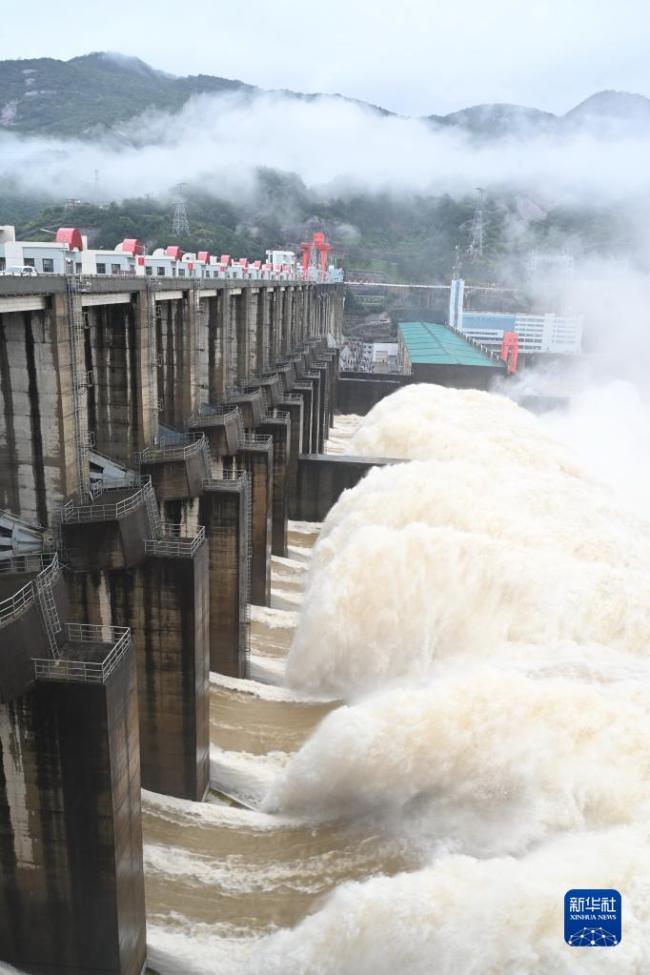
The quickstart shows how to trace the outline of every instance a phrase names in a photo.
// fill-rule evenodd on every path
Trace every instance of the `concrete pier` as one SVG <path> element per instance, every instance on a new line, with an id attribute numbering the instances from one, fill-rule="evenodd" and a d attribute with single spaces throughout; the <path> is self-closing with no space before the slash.
<path id="1" fill-rule="evenodd" d="M 371 458 L 340 455 L 302 455 L 298 462 L 297 493 L 290 499 L 290 517 L 294 519 L 318 522 L 323 521 L 344 490 L 354 487 L 373 467 L 402 462 L 383 458 Z"/>
<path id="2" fill-rule="evenodd" d="M 74 602 L 83 618 L 97 624 L 110 624 L 129 628 L 137 662 L 142 785 L 151 791 L 196 800 L 203 799 L 208 785 L 209 689 L 209 583 L 207 546 L 203 528 L 191 536 L 179 526 L 163 523 L 154 537 L 146 539 L 144 561 L 135 568 L 112 570 L 99 573 L 75 572 L 69 578 Z"/>
<path id="3" fill-rule="evenodd" d="M 404 377 L 397 376 L 380 378 L 365 374 L 365 378 L 360 374 L 342 373 L 338 380 L 337 410 L 343 414 L 364 416 L 381 400 L 402 388 Z"/>
<path id="4" fill-rule="evenodd" d="M 273 437 L 259 434 L 247 434 L 244 438 L 236 461 L 247 471 L 250 481 L 251 503 L 251 548 L 252 552 L 250 601 L 257 605 L 270 606 L 271 584 L 273 470 Z"/>
<path id="5" fill-rule="evenodd" d="M 140 975 L 146 956 L 140 789 L 139 739 L 135 662 L 128 632 L 69 624 L 61 658 L 36 661 L 36 685 L 24 695 L 0 707 L 0 835 L 2 839 L 2 870 L 0 874 L 0 958 L 32 973 Z"/>
<path id="6" fill-rule="evenodd" d="M 204 483 L 204 492 L 199 503 L 199 516 L 205 527 L 208 545 L 209 571 L 209 604 L 210 670 L 230 676 L 245 677 L 248 673 L 248 639 L 247 610 L 250 588 L 250 553 L 251 493 L 249 477 L 246 471 L 229 470 L 220 478 L 212 478 Z"/>
<path id="7" fill-rule="evenodd" d="M 313 382 L 304 378 L 305 374 L 303 374 L 303 379 L 295 383 L 291 395 L 300 396 L 303 406 L 303 418 L 302 443 L 301 452 L 308 453 L 312 451 L 313 406 L 314 396 L 314 389 Z"/>
<path id="8" fill-rule="evenodd" d="M 274 408 L 262 421 L 258 428 L 261 434 L 270 434 L 272 442 L 272 554 L 287 557 L 288 492 L 288 469 L 291 462 L 291 422 L 288 412 Z M 299 454 L 295 453 L 295 463 Z"/>
<path id="9" fill-rule="evenodd" d="M 304 397 L 297 392 L 294 386 L 294 392 L 285 394 L 279 405 L 280 410 L 288 414 L 290 425 L 290 441 L 286 469 L 286 482 L 285 493 L 288 506 L 288 500 L 295 491 L 297 476 L 298 459 L 303 450 L 304 414 Z"/>
<path id="10" fill-rule="evenodd" d="M 305 373 L 300 385 L 307 383 L 311 384 L 312 394 L 311 400 L 312 404 L 312 421 L 310 433 L 310 441 L 311 451 L 315 453 L 319 452 L 319 445 L 322 441 L 321 434 L 321 411 L 322 407 L 321 388 L 321 375 L 319 371 L 311 370 Z"/>
<path id="11" fill-rule="evenodd" d="M 148 439 L 150 383 L 148 367 L 149 345 L 152 339 L 148 322 L 146 295 L 112 294 L 108 304 L 108 295 L 100 296 L 102 304 L 84 307 L 83 355 L 84 371 L 82 379 L 86 386 L 88 423 L 96 449 L 117 461 L 129 465 L 135 452 L 143 447 Z M 173 303 L 167 304 L 169 311 Z"/>
<path id="12" fill-rule="evenodd" d="M 121 617 L 129 620 L 137 659 L 143 787 L 155 792 L 201 801 L 209 786 L 209 672 L 210 660 L 208 548 L 203 530 L 190 539 L 169 525 L 161 538 L 147 541 L 147 561 L 134 578 L 132 592 L 125 593 Z"/>

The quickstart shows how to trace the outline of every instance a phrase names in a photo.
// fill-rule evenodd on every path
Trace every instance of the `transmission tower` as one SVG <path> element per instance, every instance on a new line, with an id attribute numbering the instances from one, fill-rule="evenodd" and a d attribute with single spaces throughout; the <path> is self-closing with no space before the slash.
<path id="1" fill-rule="evenodd" d="M 173 211 L 172 232 L 176 237 L 187 236 L 190 234 L 190 229 L 184 196 L 186 188 L 186 184 L 180 184 L 178 188 L 178 195 L 173 204 Z"/>
<path id="2" fill-rule="evenodd" d="M 485 195 L 484 188 L 477 188 L 479 196 L 473 219 L 471 239 L 467 251 L 468 256 L 474 258 L 483 256 L 484 244 L 484 217 Z"/>

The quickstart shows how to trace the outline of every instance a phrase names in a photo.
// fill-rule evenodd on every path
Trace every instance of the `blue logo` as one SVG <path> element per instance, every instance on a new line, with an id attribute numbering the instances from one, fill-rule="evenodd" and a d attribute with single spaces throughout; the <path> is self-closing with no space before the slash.
<path id="1" fill-rule="evenodd" d="M 620 943 L 622 932 L 621 914 L 622 900 L 620 893 L 613 889 L 572 889 L 567 892 L 564 899 L 564 935 L 566 943 L 573 947 L 613 947 Z"/>

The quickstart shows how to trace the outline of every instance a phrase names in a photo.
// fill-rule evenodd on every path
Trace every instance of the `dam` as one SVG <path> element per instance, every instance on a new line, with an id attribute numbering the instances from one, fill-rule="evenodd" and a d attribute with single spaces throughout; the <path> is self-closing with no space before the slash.
<path id="1" fill-rule="evenodd" d="M 644 897 L 647 850 L 647 606 L 650 523 L 620 506 L 543 421 L 501 394 L 505 373 L 499 362 L 478 364 L 480 383 L 467 371 L 380 379 L 339 373 L 344 294 L 339 283 L 42 276 L 0 280 L 0 375 L 4 407 L 0 584 L 0 815 L 3 829 L 0 960 L 18 971 L 174 975 L 339 975 L 446 972 L 596 973 L 602 965 L 563 943 L 561 901 L 570 887 L 616 887 L 630 906 L 617 970 L 636 975 L 647 967 L 650 919 Z"/>
<path id="2" fill-rule="evenodd" d="M 340 284 L 254 280 L 171 280 L 159 277 L 41 275 L 0 277 L 1 499 L 0 705 L 2 858 L 0 959 L 32 971 L 140 973 L 146 961 L 141 790 L 201 802 L 210 784 L 210 671 L 240 679 L 250 672 L 249 607 L 266 607 L 270 601 L 272 557 L 287 555 L 289 506 L 294 503 L 300 455 L 321 450 L 333 415 L 337 382 L 336 343 L 342 324 L 343 293 Z"/>

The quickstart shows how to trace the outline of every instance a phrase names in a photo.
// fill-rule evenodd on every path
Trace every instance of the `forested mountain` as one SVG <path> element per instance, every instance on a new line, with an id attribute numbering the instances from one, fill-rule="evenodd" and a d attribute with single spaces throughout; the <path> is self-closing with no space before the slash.
<path id="1" fill-rule="evenodd" d="M 546 190 L 528 195 L 502 187 L 486 193 L 483 216 L 483 254 L 471 249 L 478 195 L 439 195 L 411 190 L 400 194 L 361 189 L 309 188 L 298 175 L 265 169 L 257 172 L 257 192 L 240 198 L 198 189 L 198 181 L 184 190 L 192 234 L 177 243 L 189 250 L 202 249 L 239 256 L 262 257 L 266 247 L 297 246 L 312 230 L 323 229 L 334 242 L 350 274 L 399 281 L 446 281 L 460 260 L 464 273 L 481 280 L 494 280 L 516 270 L 517 262 L 537 248 L 585 253 L 613 252 L 625 257 L 635 249 L 633 222 L 621 207 L 595 201 L 559 206 Z M 168 126 L 164 116 L 160 128 L 125 124 L 150 109 L 174 113 L 196 94 L 233 92 L 252 99 L 261 90 L 239 81 L 201 75 L 179 79 L 156 70 L 135 58 L 97 52 L 64 62 L 48 58 L 0 62 L 0 138 L 22 144 L 29 135 L 84 138 L 100 147 L 113 144 L 106 134 L 119 132 L 121 140 L 133 138 L 140 149 Z M 110 193 L 71 202 L 43 177 L 40 190 L 27 191 L 19 179 L 20 169 L 3 168 L 0 155 L 0 224 L 15 224 L 21 237 L 49 239 L 59 225 L 80 225 L 94 246 L 112 247 L 125 237 L 139 237 L 151 248 L 171 242 L 171 195 L 110 201 Z M 552 135 L 589 131 L 608 138 L 631 132 L 650 132 L 650 100 L 640 95 L 601 91 L 561 117 L 516 105 L 478 105 L 444 116 L 431 116 L 422 120 L 436 130 L 459 129 L 473 142 Z M 43 151 L 55 156 L 75 153 L 74 143 L 54 142 Z M 286 98 L 312 100 L 323 96 L 283 92 Z M 369 112 L 391 115 L 377 106 L 364 106 Z M 45 158 L 38 147 L 35 166 Z"/>
<path id="2" fill-rule="evenodd" d="M 176 112 L 195 94 L 238 93 L 246 97 L 262 93 L 261 89 L 241 81 L 201 74 L 187 77 L 176 77 L 154 69 L 139 59 L 105 52 L 98 52 L 63 61 L 47 58 L 0 61 L 0 127 L 11 131 L 44 135 L 94 137 L 151 109 Z M 425 121 L 436 127 L 456 127 L 482 138 L 498 138 L 520 134 L 559 133 L 585 126 L 598 132 L 616 126 L 624 130 L 641 127 L 650 132 L 650 100 L 641 95 L 608 91 L 594 95 L 562 116 L 518 105 L 492 104 L 474 106 L 446 115 L 429 115 Z M 307 94 L 283 91 L 285 97 L 306 100 L 324 97 L 317 93 Z M 369 110 L 386 115 L 392 114 L 385 109 L 359 102 Z"/>

